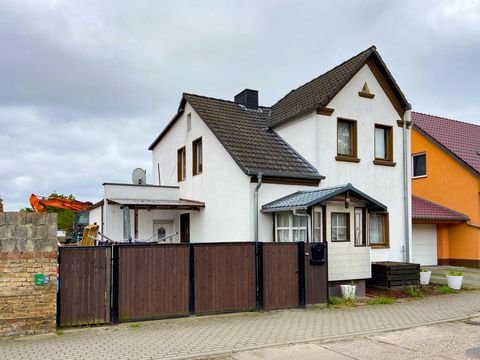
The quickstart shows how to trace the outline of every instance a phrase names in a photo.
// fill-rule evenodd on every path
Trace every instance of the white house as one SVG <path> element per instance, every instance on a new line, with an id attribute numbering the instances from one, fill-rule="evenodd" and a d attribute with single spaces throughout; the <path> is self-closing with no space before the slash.
<path id="1" fill-rule="evenodd" d="M 154 185 L 135 185 L 105 184 L 105 197 L 91 213 L 91 220 L 102 224 L 102 233 L 113 239 L 163 239 L 188 242 L 285 241 L 328 242 L 329 256 L 329 279 L 332 283 L 355 279 L 361 284 L 371 275 L 370 262 L 383 260 L 400 261 L 409 260 L 411 243 L 409 162 L 410 156 L 410 106 L 375 48 L 371 47 L 311 81 L 290 92 L 271 107 L 258 106 L 258 91 L 245 89 L 231 101 L 190 94 L 183 94 L 176 114 L 148 149 L 152 151 Z"/>

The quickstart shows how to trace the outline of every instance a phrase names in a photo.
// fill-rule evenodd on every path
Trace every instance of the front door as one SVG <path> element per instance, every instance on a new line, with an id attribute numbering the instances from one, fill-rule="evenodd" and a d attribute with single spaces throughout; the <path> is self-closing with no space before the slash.
<path id="1" fill-rule="evenodd" d="M 181 214 L 180 217 L 180 242 L 183 243 L 189 243 L 190 241 L 190 215 L 191 214 L 187 213 L 185 214 Z"/>
<path id="2" fill-rule="evenodd" d="M 175 237 L 170 237 L 170 235 L 173 235 L 173 221 L 168 221 L 158 220 L 153 222 L 153 236 L 154 240 L 162 242 L 171 242 L 175 241 Z"/>

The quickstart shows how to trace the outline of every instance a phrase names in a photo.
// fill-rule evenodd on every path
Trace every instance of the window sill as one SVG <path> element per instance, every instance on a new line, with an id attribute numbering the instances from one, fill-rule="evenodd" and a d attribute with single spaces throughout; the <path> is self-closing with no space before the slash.
<path id="1" fill-rule="evenodd" d="M 360 159 L 355 157 L 342 155 L 337 155 L 335 158 L 336 161 L 341 161 L 348 162 L 359 163 L 360 161 Z"/>
<path id="2" fill-rule="evenodd" d="M 201 175 L 203 173 L 201 172 L 197 172 L 199 173 L 194 173 L 193 176 Z"/>
<path id="3" fill-rule="evenodd" d="M 375 165 L 388 166 L 392 167 L 396 166 L 396 163 L 392 161 L 388 160 L 380 159 L 376 159 L 372 161 Z"/>
<path id="4" fill-rule="evenodd" d="M 370 244 L 370 247 L 373 249 L 388 249 L 391 247 L 388 245 L 381 245 L 383 244 L 374 245 Z"/>
<path id="5" fill-rule="evenodd" d="M 178 179 L 177 182 L 179 182 L 179 183 L 184 181 L 185 180 L 187 179 L 185 178 L 183 179 Z"/>
<path id="6" fill-rule="evenodd" d="M 412 177 L 413 180 L 418 179 L 426 178 L 428 176 L 426 175 L 420 175 L 422 176 L 418 176 Z"/>

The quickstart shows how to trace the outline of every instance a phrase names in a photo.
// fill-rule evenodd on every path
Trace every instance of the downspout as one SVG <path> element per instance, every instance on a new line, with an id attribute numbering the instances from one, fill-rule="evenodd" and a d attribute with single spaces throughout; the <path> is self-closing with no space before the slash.
<path id="1" fill-rule="evenodd" d="M 402 129 L 403 131 L 403 183 L 404 192 L 403 196 L 404 200 L 404 215 L 405 223 L 404 221 L 405 244 L 404 261 L 409 263 L 410 259 L 410 236 L 409 228 L 410 224 L 409 209 L 409 203 L 410 203 L 408 187 L 409 183 L 408 170 L 408 165 L 409 163 L 407 157 L 408 157 L 407 128 L 407 122 L 411 121 L 411 110 L 406 110 L 404 114 L 403 125 Z"/>
<path id="2" fill-rule="evenodd" d="M 261 257 L 259 240 L 258 231 L 258 222 L 259 218 L 258 211 L 258 191 L 262 184 L 262 174 L 261 172 L 257 174 L 257 184 L 254 190 L 254 229 L 255 251 L 255 264 L 256 286 L 256 308 L 259 310 L 263 308 L 263 291 L 261 292 L 261 288 L 263 289 L 263 285 L 261 285 L 263 275 L 263 271 L 260 267 L 260 255 Z"/>
<path id="3" fill-rule="evenodd" d="M 258 191 L 262 184 L 262 174 L 260 171 L 257 176 L 257 184 L 254 190 L 254 237 L 255 243 L 258 243 L 259 238 L 258 233 L 258 218 L 259 220 L 258 211 Z"/>

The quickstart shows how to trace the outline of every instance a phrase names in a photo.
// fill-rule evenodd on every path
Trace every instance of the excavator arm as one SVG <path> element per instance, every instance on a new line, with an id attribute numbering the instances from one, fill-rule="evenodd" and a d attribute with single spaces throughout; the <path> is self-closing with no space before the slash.
<path id="1" fill-rule="evenodd" d="M 76 211 L 80 211 L 85 210 L 93 204 L 89 202 L 82 202 L 75 200 L 56 198 L 52 197 L 48 197 L 36 196 L 35 194 L 31 194 L 30 199 L 30 203 L 34 211 L 38 213 L 42 213 L 46 212 L 46 207 L 53 207 L 62 209 L 66 209 Z"/>

